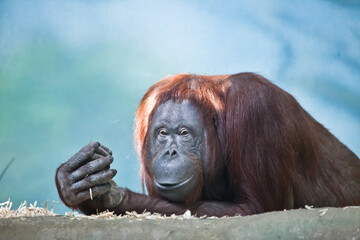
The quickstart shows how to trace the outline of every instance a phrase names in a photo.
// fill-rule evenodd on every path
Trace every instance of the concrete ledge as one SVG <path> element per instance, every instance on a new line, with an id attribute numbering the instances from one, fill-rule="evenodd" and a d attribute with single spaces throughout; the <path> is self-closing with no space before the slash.
<path id="1" fill-rule="evenodd" d="M 245 217 L 235 217 L 220 219 L 208 219 L 168 220 L 160 219 L 152 220 L 146 219 L 142 220 L 136 219 L 81 219 L 63 216 L 41 217 L 24 217 L 0 219 L 0 239 L 118 239 L 360 239 L 360 208 L 351 207 L 347 208 L 330 208 L 326 211 L 320 211 L 316 209 L 309 210 L 303 209 L 279 212 L 273 212 Z"/>

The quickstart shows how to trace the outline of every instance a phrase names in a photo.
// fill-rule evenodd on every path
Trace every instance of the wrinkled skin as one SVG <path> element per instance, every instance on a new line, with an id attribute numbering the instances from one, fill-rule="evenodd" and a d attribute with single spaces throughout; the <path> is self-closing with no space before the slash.
<path id="1" fill-rule="evenodd" d="M 179 103 L 170 101 L 160 105 L 155 114 L 150 129 L 148 159 L 150 160 L 149 164 L 153 173 L 155 186 L 160 196 L 169 201 L 182 203 L 198 188 L 202 181 L 202 167 L 201 160 L 206 154 L 202 149 L 205 133 L 201 114 L 196 107 L 186 101 Z M 68 206 L 72 208 L 78 208 L 86 213 L 92 213 L 94 209 L 101 211 L 106 209 L 110 209 L 114 210 L 122 201 L 126 189 L 118 187 L 112 179 L 116 174 L 116 169 L 110 169 L 110 165 L 113 161 L 112 152 L 106 147 L 97 142 L 92 142 L 83 148 L 65 163 L 58 168 L 56 176 L 56 181 L 61 199 Z M 131 210 L 123 206 L 122 209 Z"/>
<path id="2" fill-rule="evenodd" d="M 199 170 L 197 164 L 203 159 L 202 148 L 203 137 L 205 134 L 204 126 L 201 115 L 197 109 L 192 104 L 187 101 L 180 103 L 170 101 L 160 105 L 154 116 L 150 129 L 148 160 L 153 161 L 151 168 L 154 178 L 154 183 L 159 194 L 164 198 L 174 202 L 185 202 L 187 197 L 196 190 L 202 177 L 202 164 Z"/>
<path id="3" fill-rule="evenodd" d="M 117 171 L 113 169 L 110 169 L 110 165 L 113 161 L 112 152 L 106 147 L 97 142 L 91 142 L 58 168 L 56 176 L 56 181 L 60 196 L 64 203 L 71 208 L 75 208 L 82 205 L 87 208 L 98 209 L 106 209 L 115 206 L 121 201 L 123 192 L 120 188 L 118 188 L 112 178 L 116 175 Z"/>

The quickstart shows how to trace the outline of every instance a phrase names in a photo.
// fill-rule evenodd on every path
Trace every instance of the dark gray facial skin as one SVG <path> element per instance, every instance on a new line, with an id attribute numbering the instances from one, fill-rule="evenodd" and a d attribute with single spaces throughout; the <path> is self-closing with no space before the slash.
<path id="1" fill-rule="evenodd" d="M 154 182 L 158 192 L 164 198 L 174 202 L 183 202 L 190 193 L 198 186 L 199 180 L 202 176 L 202 155 L 201 150 L 206 133 L 201 113 L 194 105 L 187 101 L 179 103 L 172 101 L 168 101 L 158 107 L 154 115 L 150 129 L 149 135 L 150 139 L 150 148 L 148 148 L 148 158 L 152 163 L 152 170 L 154 178 Z"/>

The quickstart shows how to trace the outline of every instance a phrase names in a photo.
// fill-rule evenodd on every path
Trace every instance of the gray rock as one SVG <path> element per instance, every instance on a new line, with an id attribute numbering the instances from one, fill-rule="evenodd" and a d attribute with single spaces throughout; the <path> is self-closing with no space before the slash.
<path id="1" fill-rule="evenodd" d="M 330 208 L 324 213 L 316 209 L 309 210 L 303 209 L 268 213 L 244 217 L 233 217 L 218 219 L 204 219 L 170 220 L 158 219 L 154 220 L 146 219 L 82 219 L 63 216 L 41 217 L 24 217 L 0 219 L 0 239 L 118 239 L 360 239 L 360 207 L 354 208 Z"/>

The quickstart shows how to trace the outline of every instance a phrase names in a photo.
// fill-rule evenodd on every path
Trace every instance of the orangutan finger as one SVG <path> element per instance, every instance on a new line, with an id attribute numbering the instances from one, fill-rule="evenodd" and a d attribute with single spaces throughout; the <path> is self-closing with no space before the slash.
<path id="1" fill-rule="evenodd" d="M 105 193 L 109 191 L 111 187 L 112 186 L 108 183 L 103 184 L 94 186 L 93 187 L 80 192 L 75 195 L 74 204 L 76 205 L 86 200 L 88 200 L 97 196 Z"/>
<path id="2" fill-rule="evenodd" d="M 71 189 L 75 192 L 79 192 L 81 191 L 97 185 L 102 184 L 107 182 L 115 176 L 117 172 L 115 169 L 112 169 L 108 170 L 104 170 L 88 176 L 72 184 Z"/>
<path id="3" fill-rule="evenodd" d="M 74 170 L 78 168 L 82 165 L 86 163 L 89 158 L 96 150 L 100 145 L 100 143 L 98 142 L 91 142 L 70 158 L 68 162 L 66 164 L 70 169 Z"/>
<path id="4" fill-rule="evenodd" d="M 99 146 L 106 151 L 111 155 L 112 155 L 112 151 L 107 147 L 104 145 Z"/>
<path id="5" fill-rule="evenodd" d="M 95 153 L 100 154 L 102 156 L 109 156 L 110 155 L 103 147 L 102 149 L 102 145 L 100 145 L 99 148 L 96 149 Z"/>
<path id="6" fill-rule="evenodd" d="M 73 182 L 75 182 L 87 176 L 105 169 L 107 167 L 113 162 L 113 158 L 112 156 L 108 156 L 106 157 L 102 157 L 94 160 L 82 166 L 73 172 L 69 175 L 69 180 Z"/>

